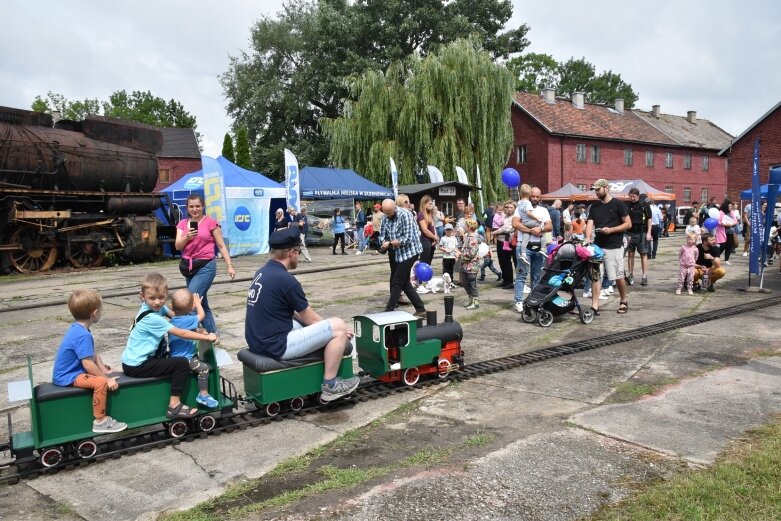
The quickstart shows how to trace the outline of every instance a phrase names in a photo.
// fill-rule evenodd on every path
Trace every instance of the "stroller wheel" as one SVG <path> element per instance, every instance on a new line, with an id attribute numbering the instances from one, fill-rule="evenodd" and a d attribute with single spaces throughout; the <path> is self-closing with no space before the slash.
<path id="1" fill-rule="evenodd" d="M 592 309 L 590 308 L 585 309 L 585 308 L 581 310 L 580 314 L 580 318 L 583 324 L 589 324 L 593 321 L 594 317 L 594 313 Z"/>
<path id="2" fill-rule="evenodd" d="M 551 312 L 544 309 L 541 309 L 539 312 L 538 322 L 540 326 L 545 327 L 550 326 L 553 322 L 554 317 Z"/>
<path id="3" fill-rule="evenodd" d="M 522 320 L 527 323 L 532 323 L 536 321 L 538 317 L 536 316 L 538 315 L 536 310 L 527 306 L 528 305 L 524 304 L 521 316 Z"/>

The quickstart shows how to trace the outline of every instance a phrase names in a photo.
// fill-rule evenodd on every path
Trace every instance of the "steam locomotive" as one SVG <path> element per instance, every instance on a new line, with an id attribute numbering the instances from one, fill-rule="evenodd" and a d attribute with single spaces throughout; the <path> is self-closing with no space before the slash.
<path id="1" fill-rule="evenodd" d="M 0 268 L 5 272 L 37 273 L 51 269 L 60 258 L 77 267 L 102 266 L 108 253 L 133 262 L 149 261 L 162 253 L 158 238 L 158 223 L 153 213 L 161 204 L 161 195 L 153 192 L 158 176 L 157 154 L 163 145 L 163 136 L 157 128 L 114 118 L 91 116 L 81 122 L 63 120 L 54 124 L 51 115 L 0 106 Z"/>

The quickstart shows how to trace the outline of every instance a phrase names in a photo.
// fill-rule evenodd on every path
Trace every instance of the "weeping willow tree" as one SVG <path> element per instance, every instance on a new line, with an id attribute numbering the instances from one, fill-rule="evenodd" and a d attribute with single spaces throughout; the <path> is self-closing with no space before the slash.
<path id="1" fill-rule="evenodd" d="M 322 119 L 321 124 L 330 143 L 329 159 L 335 165 L 352 168 L 373 181 L 386 186 L 390 183 L 389 157 L 393 157 L 399 169 L 399 184 L 416 183 L 416 173 L 430 164 L 435 165 L 450 179 L 455 180 L 455 166 L 462 166 L 468 173 L 471 184 L 475 184 L 475 166 L 480 168 L 485 198 L 497 200 L 497 193 L 505 193 L 501 180 L 501 171 L 507 160 L 512 143 L 510 112 L 514 78 L 505 67 L 495 64 L 474 38 L 457 41 L 423 58 L 413 55 L 405 63 L 395 62 L 384 72 L 370 71 L 348 82 L 350 97 L 346 102 L 341 116 L 333 119 Z"/>

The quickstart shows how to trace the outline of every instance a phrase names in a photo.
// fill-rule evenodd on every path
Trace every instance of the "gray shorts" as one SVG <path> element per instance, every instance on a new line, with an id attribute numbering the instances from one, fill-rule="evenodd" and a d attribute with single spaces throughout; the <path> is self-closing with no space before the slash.
<path id="1" fill-rule="evenodd" d="M 301 357 L 326 346 L 333 337 L 333 334 L 330 320 L 326 319 L 309 326 L 304 327 L 298 322 L 294 320 L 293 325 L 294 329 L 287 335 L 287 346 L 285 352 L 282 356 L 282 360 L 289 360 Z"/>
<path id="2" fill-rule="evenodd" d="M 628 239 L 626 243 L 627 247 L 627 252 L 632 252 L 636 251 L 641 255 L 649 253 L 650 250 L 648 241 L 647 240 L 646 233 L 636 233 L 630 232 L 626 234 L 627 239 Z"/>
<path id="3" fill-rule="evenodd" d="M 604 249 L 604 257 L 603 264 L 608 280 L 618 280 L 624 278 L 624 248 L 622 247 L 612 249 Z"/>

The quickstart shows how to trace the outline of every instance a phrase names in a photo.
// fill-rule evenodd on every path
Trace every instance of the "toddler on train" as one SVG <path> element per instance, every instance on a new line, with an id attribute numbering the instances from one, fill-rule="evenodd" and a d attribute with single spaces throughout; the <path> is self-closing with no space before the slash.
<path id="1" fill-rule="evenodd" d="M 188 359 L 191 371 L 197 375 L 199 393 L 196 398 L 196 402 L 209 408 L 215 408 L 220 404 L 208 392 L 208 376 L 210 368 L 207 364 L 198 359 L 197 345 L 196 341 L 169 335 L 169 348 L 171 357 L 183 357 Z M 201 304 L 201 298 L 198 294 L 194 294 L 185 287 L 174 292 L 172 296 L 172 306 L 175 316 L 171 318 L 171 324 L 180 329 L 199 332 L 199 322 L 205 318 L 205 312 Z"/>
<path id="2" fill-rule="evenodd" d="M 55 358 L 53 373 L 53 384 L 60 386 L 72 386 L 84 389 L 91 389 L 93 393 L 93 432 L 98 434 L 119 432 L 127 428 L 127 424 L 117 421 L 106 414 L 107 399 L 108 391 L 114 391 L 119 387 L 115 377 L 108 376 L 111 368 L 103 363 L 100 356 L 94 351 L 94 339 L 89 328 L 100 320 L 102 308 L 102 297 L 94 290 L 75 290 L 68 299 L 68 307 L 75 320 L 62 339 Z"/>

